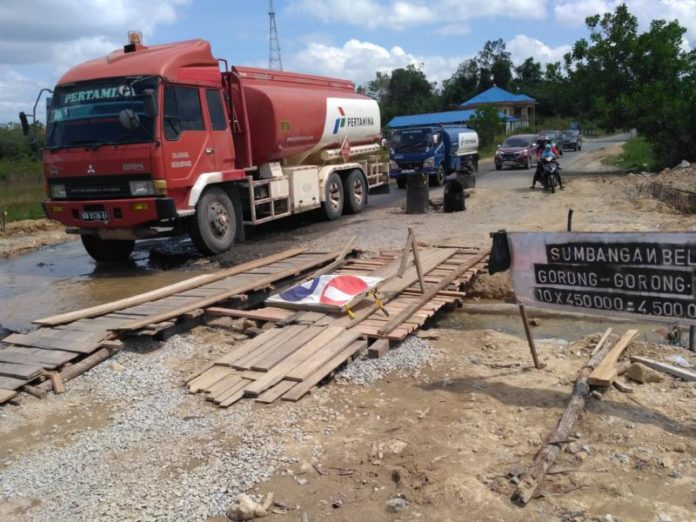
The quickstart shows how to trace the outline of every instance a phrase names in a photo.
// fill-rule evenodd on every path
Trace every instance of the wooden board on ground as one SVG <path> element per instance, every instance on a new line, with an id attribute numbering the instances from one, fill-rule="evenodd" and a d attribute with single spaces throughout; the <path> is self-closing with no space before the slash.
<path id="1" fill-rule="evenodd" d="M 0 389 L 0 403 L 3 403 L 11 399 L 17 395 L 16 391 L 4 389 Z"/>
<path id="2" fill-rule="evenodd" d="M 204 310 L 210 315 L 231 317 L 240 318 L 246 318 L 254 320 L 267 321 L 280 321 L 287 320 L 290 316 L 294 315 L 293 312 L 285 309 L 273 307 L 267 307 L 254 310 L 240 310 L 229 308 L 215 307 L 211 307 Z"/>
<path id="3" fill-rule="evenodd" d="M 0 363 L 0 375 L 12 378 L 30 380 L 44 373 L 44 369 L 40 366 L 36 365 L 31 365 L 11 363 Z"/>
<path id="4" fill-rule="evenodd" d="M 612 382 L 616 379 L 617 375 L 616 365 L 620 357 L 638 333 L 634 328 L 625 332 L 623 336 L 617 342 L 609 351 L 606 356 L 594 369 L 589 376 L 588 380 L 588 384 L 594 386 L 610 386 Z"/>
<path id="5" fill-rule="evenodd" d="M 306 377 L 301 383 L 297 383 L 294 387 L 282 396 L 282 400 L 291 401 L 297 401 L 309 391 L 314 386 L 326 377 L 338 367 L 355 354 L 366 348 L 368 342 L 361 340 L 352 343 L 345 348 Z"/>

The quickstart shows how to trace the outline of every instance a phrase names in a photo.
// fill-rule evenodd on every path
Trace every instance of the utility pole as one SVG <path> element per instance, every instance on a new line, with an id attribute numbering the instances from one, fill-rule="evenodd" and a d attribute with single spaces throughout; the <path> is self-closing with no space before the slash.
<path id="1" fill-rule="evenodd" d="M 273 0 L 269 0 L 269 35 L 270 39 L 269 44 L 269 69 L 276 69 L 282 71 L 283 69 L 282 64 L 281 53 L 275 17 L 275 13 L 273 4 Z"/>

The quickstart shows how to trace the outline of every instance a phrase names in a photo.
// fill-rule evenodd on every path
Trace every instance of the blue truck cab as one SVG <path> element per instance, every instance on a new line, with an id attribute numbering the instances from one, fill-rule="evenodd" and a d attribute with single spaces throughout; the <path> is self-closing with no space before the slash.
<path id="1" fill-rule="evenodd" d="M 418 173 L 428 174 L 431 186 L 443 185 L 446 177 L 452 173 L 475 175 L 478 169 L 478 149 L 479 141 L 477 133 L 466 126 L 438 124 L 393 129 L 390 134 L 390 177 L 396 179 L 399 188 L 405 188 L 408 175 Z"/>

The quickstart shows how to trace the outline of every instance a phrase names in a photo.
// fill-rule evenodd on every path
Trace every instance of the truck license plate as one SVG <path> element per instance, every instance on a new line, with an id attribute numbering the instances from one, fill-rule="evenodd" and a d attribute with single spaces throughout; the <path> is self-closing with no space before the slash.
<path id="1" fill-rule="evenodd" d="M 86 210 L 82 212 L 82 221 L 101 222 L 109 222 L 110 218 L 108 212 L 105 210 Z"/>

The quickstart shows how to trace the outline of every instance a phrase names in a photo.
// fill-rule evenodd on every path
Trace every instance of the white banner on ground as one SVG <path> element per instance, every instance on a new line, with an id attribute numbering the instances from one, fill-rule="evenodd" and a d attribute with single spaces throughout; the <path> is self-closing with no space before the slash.
<path id="1" fill-rule="evenodd" d="M 653 232 L 643 233 L 521 232 L 507 234 L 512 261 L 511 270 L 513 287 L 519 304 L 531 306 L 562 309 L 606 316 L 621 316 L 642 320 L 652 320 L 682 324 L 696 324 L 695 276 L 696 272 L 696 233 L 669 233 Z"/>

